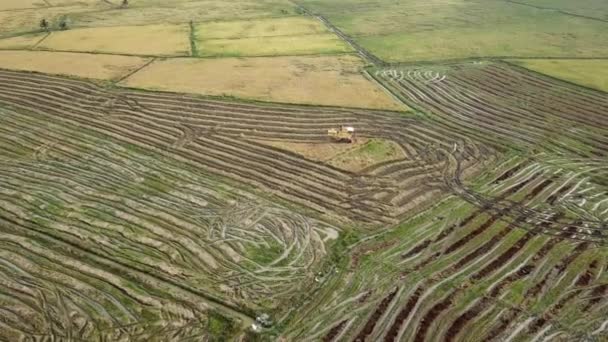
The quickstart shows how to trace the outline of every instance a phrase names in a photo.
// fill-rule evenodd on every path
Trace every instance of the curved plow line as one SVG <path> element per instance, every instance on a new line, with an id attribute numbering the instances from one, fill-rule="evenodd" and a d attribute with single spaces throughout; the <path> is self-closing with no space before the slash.
<path id="1" fill-rule="evenodd" d="M 435 92 L 441 98 L 437 100 L 433 99 L 428 100 L 436 106 L 439 106 L 441 111 L 441 116 L 446 120 L 446 114 L 448 119 L 460 119 L 460 121 L 456 124 L 460 126 L 465 126 L 472 130 L 487 129 L 501 133 L 508 137 L 513 137 L 514 133 L 512 129 L 508 129 L 501 126 L 490 125 L 489 123 L 482 123 L 478 122 L 476 126 L 468 121 L 473 120 L 479 120 L 478 116 L 471 118 L 457 111 L 448 108 L 446 109 L 444 103 L 446 99 L 450 103 L 454 103 L 474 112 L 476 109 L 454 97 L 441 88 L 434 88 Z M 517 135 L 518 138 L 529 143 L 527 135 Z M 402 88 L 408 86 L 401 83 Z"/>
<path id="2" fill-rule="evenodd" d="M 521 116 L 526 119 L 528 119 L 529 113 L 530 112 L 526 109 L 522 109 L 526 112 L 522 112 L 521 110 L 515 112 L 519 113 L 519 116 Z M 478 97 L 478 91 L 477 93 L 472 92 L 469 90 L 466 92 L 472 94 L 470 95 L 465 95 L 465 97 L 470 98 L 472 97 L 470 96 L 475 96 L 475 93 Z M 490 99 L 497 96 L 490 94 L 489 97 Z M 564 145 L 564 146 L 568 147 L 565 145 Z M 498 115 L 501 116 L 503 115 Z M 482 91 L 481 89 L 480 91 Z M 559 141 L 558 143 L 560 143 Z M 462 89 L 461 90 L 462 92 Z"/>
<path id="3" fill-rule="evenodd" d="M 479 269 L 483 268 L 493 261 L 492 256 L 493 252 L 500 248 L 501 244 L 496 244 L 491 250 L 487 251 L 484 255 L 477 258 L 467 266 L 454 273 L 448 277 L 443 279 L 439 282 L 424 291 L 413 308 L 412 308 L 408 317 L 401 325 L 400 332 L 397 337 L 397 340 L 401 340 L 406 337 L 401 335 L 405 332 L 406 328 L 410 326 L 411 321 L 422 306 L 425 299 L 433 294 L 437 288 L 474 268 Z M 416 285 L 416 287 L 424 281 L 422 278 Z M 477 267 L 475 267 L 481 263 L 486 263 Z M 407 338 L 412 338 L 408 334 Z M 416 332 L 412 331 L 410 334 Z"/>
<path id="4" fill-rule="evenodd" d="M 82 290 L 93 291 L 108 299 L 115 304 L 117 308 L 127 315 L 135 320 L 134 315 L 125 307 L 112 295 L 104 291 L 99 289 L 88 283 L 70 275 L 70 279 L 72 280 L 65 290 L 76 296 L 83 298 L 90 305 L 97 309 L 97 314 L 99 314 L 110 319 L 111 321 L 116 322 L 115 318 L 96 300 L 84 294 Z M 15 252 L 6 250 L 5 253 L 11 253 L 15 255 L 13 258 L 24 259 L 28 263 L 38 268 L 40 268 L 37 261 L 32 261 L 24 255 L 18 254 Z M 45 282 L 52 282 L 52 287 L 56 292 L 57 287 L 65 288 L 66 286 L 65 281 L 61 281 L 49 278 L 45 278 Z M 40 301 L 45 298 L 38 288 L 37 297 Z M 39 305 L 38 310 L 44 311 L 46 305 Z M 37 288 L 40 286 L 47 286 L 45 285 L 33 285 L 29 284 L 26 286 Z M 41 257 L 42 255 L 35 252 L 28 253 Z M 69 268 L 69 267 L 59 263 L 60 267 Z M 5 239 L 11 239 L 8 234 Z M 25 252 L 27 249 L 20 245 Z M 38 277 L 31 276 L 32 280 Z M 21 259 L 21 263 L 25 262 Z M 41 271 L 36 272 L 41 274 Z M 13 239 L 17 238 L 15 235 Z"/>
<path id="5" fill-rule="evenodd" d="M 449 100 L 448 103 L 454 103 L 474 113 L 479 112 L 470 118 L 475 119 L 484 118 L 486 121 L 491 119 L 494 120 L 493 124 L 484 122 L 481 126 L 496 130 L 505 133 L 507 138 L 514 136 L 513 131 L 509 131 L 508 128 L 513 128 L 512 124 L 507 120 L 509 119 L 503 117 L 502 112 L 498 112 L 494 109 L 488 113 L 487 111 L 479 113 L 480 109 L 477 104 L 471 104 L 467 101 L 475 100 L 484 102 L 478 94 L 471 93 L 471 95 L 462 95 L 463 89 L 458 90 L 462 93 L 457 96 L 451 94 L 450 91 L 442 88 L 442 84 L 435 85 L 433 84 L 428 87 L 432 92 L 433 90 L 438 94 L 442 94 L 443 100 Z M 524 141 L 532 143 L 528 141 L 530 135 L 535 137 L 541 141 L 544 135 L 536 130 L 526 130 L 523 127 L 518 137 Z M 458 114 L 454 110 L 450 110 L 447 114 L 454 116 L 459 116 L 467 120 L 468 117 Z M 435 101 L 440 105 L 444 106 L 441 98 Z M 448 89 L 457 88 L 450 85 L 447 85 Z"/>

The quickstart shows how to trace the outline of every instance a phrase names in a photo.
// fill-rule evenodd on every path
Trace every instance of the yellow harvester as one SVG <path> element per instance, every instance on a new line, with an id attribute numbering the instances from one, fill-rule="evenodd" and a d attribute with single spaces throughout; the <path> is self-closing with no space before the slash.
<path id="1" fill-rule="evenodd" d="M 327 131 L 328 136 L 334 141 L 339 142 L 349 143 L 353 143 L 355 140 L 355 131 L 353 127 L 349 126 L 342 126 L 338 129 L 332 128 Z"/>

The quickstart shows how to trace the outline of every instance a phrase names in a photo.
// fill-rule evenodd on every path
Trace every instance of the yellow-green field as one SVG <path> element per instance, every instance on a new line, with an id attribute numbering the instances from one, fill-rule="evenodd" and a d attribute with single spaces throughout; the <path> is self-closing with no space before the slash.
<path id="1" fill-rule="evenodd" d="M 91 11 L 96 9 L 90 7 L 76 5 L 78 6 L 63 6 L 44 8 L 23 9 L 19 10 L 4 10 L 0 11 L 0 38 L 7 37 L 23 34 L 29 34 L 40 30 L 39 24 L 42 19 L 46 19 L 50 24 L 53 29 L 57 29 L 60 19 L 68 14 L 70 18 L 80 12 L 87 11 Z M 73 25 L 78 24 L 72 20 Z"/>
<path id="2" fill-rule="evenodd" d="M 328 54 L 351 52 L 353 49 L 332 33 L 319 21 L 309 17 L 288 17 L 281 18 L 205 23 L 201 23 L 196 26 L 194 35 L 199 56 L 260 56 L 293 55 Z"/>
<path id="3" fill-rule="evenodd" d="M 91 28 L 54 32 L 37 47 L 44 49 L 63 51 L 92 52 L 122 54 L 139 55 L 184 56 L 190 55 L 189 28 L 186 24 L 178 25 L 158 24 L 160 25 L 134 26 L 126 26 Z"/>
<path id="4" fill-rule="evenodd" d="M 531 70 L 578 84 L 599 90 L 608 91 L 608 60 L 535 60 L 509 60 L 511 62 Z"/>
<path id="5" fill-rule="evenodd" d="M 0 49 L 26 49 L 34 47 L 37 43 L 41 41 L 46 35 L 45 33 L 36 33 L 38 34 L 23 35 L 10 38 L 0 39 Z"/>
<path id="6" fill-rule="evenodd" d="M 186 23 L 190 21 L 199 22 L 207 21 L 230 20 L 292 16 L 296 14 L 293 4 L 286 0 L 198 0 L 194 1 L 182 0 L 163 1 L 155 0 L 143 0 L 135 1 L 131 0 L 128 8 L 119 9 L 89 11 L 75 14 L 70 16 L 76 25 L 89 27 L 133 25 L 146 25 L 160 23 Z M 111 0 L 118 5 L 121 1 Z"/>
<path id="7" fill-rule="evenodd" d="M 8 10 L 19 9 L 30 8 L 43 7 L 47 5 L 43 0 L 4 0 L 0 2 L 0 10 Z"/>
<path id="8" fill-rule="evenodd" d="M 112 80 L 117 79 L 146 63 L 148 59 L 139 57 L 95 54 L 60 52 L 36 51 L 0 51 L 0 66 L 7 69 L 39 72 L 52 74 L 63 75 L 94 79 L 107 80 Z"/>
<path id="9" fill-rule="evenodd" d="M 353 50 L 336 36 L 328 33 L 323 34 L 287 36 L 259 37 L 239 39 L 216 39 L 199 41 L 198 46 L 199 56 L 220 56 L 224 57 L 269 56 L 304 55 L 333 54 L 351 52 Z"/>
<path id="10" fill-rule="evenodd" d="M 363 62 L 355 56 L 345 55 L 341 56 L 233 58 L 209 59 L 180 58 L 157 61 L 126 79 L 120 84 L 131 87 L 221 96 L 232 96 L 265 101 L 327 105 L 398 110 L 408 110 L 405 105 L 398 103 L 374 84 L 361 75 Z"/>
<path id="11" fill-rule="evenodd" d="M 546 10 L 505 1 L 433 0 L 426 1 L 410 0 L 397 1 L 387 0 L 353 0 L 331 1 L 303 0 L 299 2 L 312 11 L 323 15 L 365 48 L 387 61 L 425 61 L 480 57 L 581 57 L 606 56 L 608 45 L 606 22 L 565 14 L 556 10 Z M 586 0 L 583 7 L 592 2 L 602 3 L 597 0 Z M 569 7 L 577 7 L 578 3 L 570 2 Z"/>
<path id="12" fill-rule="evenodd" d="M 210 22 L 200 23 L 196 25 L 196 30 L 197 36 L 200 40 L 215 39 L 231 39 L 257 37 L 279 36 L 292 35 L 317 34 L 328 32 L 327 28 L 319 21 L 308 17 L 287 17 L 283 18 L 275 18 L 248 20 L 219 22 Z"/>

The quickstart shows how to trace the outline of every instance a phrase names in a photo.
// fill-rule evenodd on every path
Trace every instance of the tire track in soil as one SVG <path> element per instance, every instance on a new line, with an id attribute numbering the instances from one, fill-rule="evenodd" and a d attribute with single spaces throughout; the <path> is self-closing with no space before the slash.
<path id="1" fill-rule="evenodd" d="M 322 341 L 325 342 L 330 342 L 334 340 L 342 331 L 346 325 L 347 321 L 348 320 L 344 320 L 342 321 L 332 328 L 330 330 L 323 338 Z"/>
<path id="2" fill-rule="evenodd" d="M 525 220 L 525 216 L 521 215 L 485 243 L 439 274 L 436 278 L 444 278 L 458 270 L 471 261 L 486 253 L 502 240 L 511 230 Z M 468 288 L 470 284 L 453 291 L 446 298 L 432 307 L 422 319 L 414 337 L 414 341 L 423 341 L 430 326 L 435 318 L 442 312 L 450 306 L 454 296 Z M 523 237 L 488 265 L 471 277 L 474 281 L 479 281 L 512 258 L 536 233 L 528 231 Z M 401 326 L 417 302 L 423 288 L 418 288 L 415 295 L 409 300 L 407 305 L 398 313 L 397 318 L 385 336 L 385 341 L 391 341 L 397 338 Z M 474 237 L 491 227 L 500 216 L 500 212 L 489 218 L 476 229 L 447 248 L 445 254 L 450 253 L 460 248 Z M 543 190 L 551 184 L 554 180 L 545 180 L 534 187 L 525 197 L 523 201 L 530 202 Z M 505 198 L 517 192 L 538 177 L 530 177 L 523 186 L 515 186 L 501 194 L 499 198 Z M 534 266 L 527 265 L 518 270 L 518 277 L 529 274 Z M 548 220 L 539 225 L 540 230 L 549 226 L 553 222 Z M 467 321 L 465 319 L 470 313 L 460 319 L 459 325 L 465 325 Z M 480 212 L 475 212 L 464 221 L 469 222 Z M 438 256 L 437 252 L 422 264 L 427 265 L 430 260 Z M 475 309 L 481 312 L 480 307 Z M 455 326 L 454 330 L 461 329 Z M 514 276 L 512 281 L 518 279 Z M 554 218 L 559 219 L 560 215 Z"/>
<path id="3" fill-rule="evenodd" d="M 398 288 L 395 288 L 391 293 L 384 298 L 369 318 L 363 328 L 355 338 L 353 341 L 358 342 L 364 342 L 368 336 L 372 333 L 377 323 L 380 318 L 384 313 L 398 292 Z"/>

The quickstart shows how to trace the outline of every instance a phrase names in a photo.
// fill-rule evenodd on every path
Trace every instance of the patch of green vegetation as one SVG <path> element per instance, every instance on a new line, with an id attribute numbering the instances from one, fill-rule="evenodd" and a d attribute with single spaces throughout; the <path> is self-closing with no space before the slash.
<path id="1" fill-rule="evenodd" d="M 330 164 L 338 167 L 355 171 L 358 171 L 368 166 L 389 160 L 398 159 L 403 156 L 403 152 L 397 144 L 389 140 L 379 139 L 371 139 L 359 147 L 338 155 L 329 160 Z"/>
<path id="2" fill-rule="evenodd" d="M 608 92 L 608 60 L 600 59 L 595 60 L 567 59 L 521 59 L 519 60 L 508 60 L 510 62 L 536 72 L 577 84 L 602 91 Z"/>
<path id="3" fill-rule="evenodd" d="M 194 57 L 200 56 L 199 55 L 197 44 L 197 28 L 193 21 L 190 21 L 190 35 L 189 40 L 190 38 L 191 54 Z"/>
<path id="4" fill-rule="evenodd" d="M 304 6 L 329 18 L 331 22 L 351 36 L 365 48 L 387 61 L 425 61 L 482 57 L 499 57 L 503 56 L 534 57 L 546 56 L 557 57 L 581 57 L 604 56 L 608 46 L 608 40 L 604 39 L 606 23 L 501 1 L 471 1 L 459 0 L 453 1 L 433 0 L 421 2 L 413 0 L 396 1 L 386 0 L 372 0 L 368 1 L 352 0 L 339 1 L 301 0 Z"/>
<path id="5" fill-rule="evenodd" d="M 283 252 L 283 246 L 274 240 L 268 240 L 266 245 L 262 245 L 256 246 L 252 245 L 248 246 L 247 251 L 247 255 L 250 259 L 259 264 L 268 264 L 277 259 Z"/>
<path id="6" fill-rule="evenodd" d="M 582 16 L 603 20 L 608 20 L 608 3 L 604 0 L 579 0 L 575 2 L 568 0 L 516 0 L 512 3 L 518 3 L 522 5 L 534 6 L 540 8 L 548 10 L 559 11 L 564 14 L 568 14 Z"/>
<path id="7" fill-rule="evenodd" d="M 207 324 L 207 332 L 208 332 L 210 341 L 227 341 L 235 335 L 237 331 L 237 326 L 235 322 L 231 319 L 215 311 L 210 311 L 208 315 Z"/>

